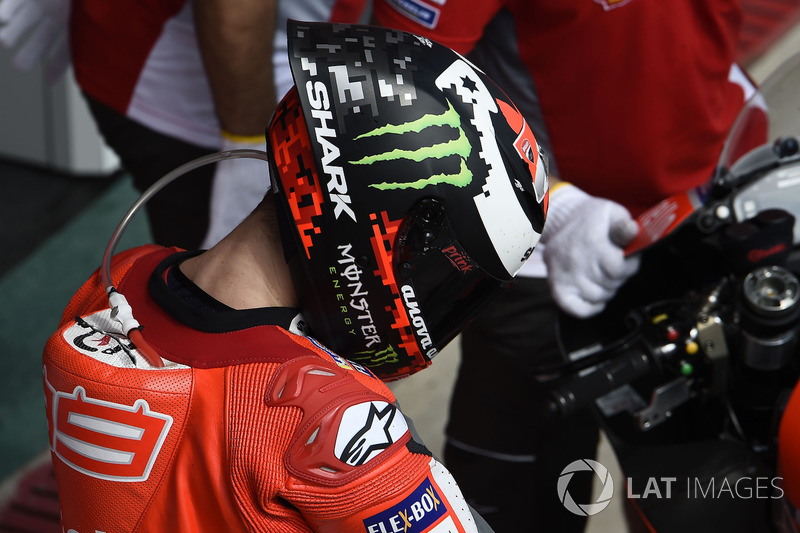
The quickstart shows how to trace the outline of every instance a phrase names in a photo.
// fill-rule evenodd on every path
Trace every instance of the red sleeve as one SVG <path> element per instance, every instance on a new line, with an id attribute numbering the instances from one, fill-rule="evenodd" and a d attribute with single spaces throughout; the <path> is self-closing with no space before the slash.
<path id="1" fill-rule="evenodd" d="M 374 16 L 377 24 L 421 35 L 429 38 L 453 49 L 462 54 L 468 54 L 482 35 L 485 26 L 491 21 L 502 6 L 500 0 L 488 0 L 477 2 L 470 0 L 376 0 L 374 7 Z"/>
<path id="2" fill-rule="evenodd" d="M 477 533 L 477 527 L 470 510 L 450 473 L 419 444 L 412 441 L 411 431 L 403 415 L 392 401 L 394 395 L 370 373 L 371 384 L 361 378 L 370 372 L 319 347 L 317 356 L 298 357 L 281 365 L 268 386 L 266 401 L 271 408 L 294 407 L 302 410 L 302 420 L 297 426 L 283 461 L 288 475 L 279 495 L 298 509 L 313 530 L 320 533 L 385 533 L 410 530 L 418 533 L 441 532 Z"/>
<path id="3" fill-rule="evenodd" d="M 418 454 L 409 454 L 405 459 L 396 457 L 398 466 L 405 475 L 399 476 L 388 471 L 383 474 L 392 481 L 382 486 L 375 484 L 381 477 L 370 477 L 353 485 L 352 491 L 362 492 L 371 498 L 371 503 L 352 507 L 349 511 L 338 516 L 314 519 L 305 514 L 315 532 L 324 533 L 386 533 L 403 531 L 419 533 L 438 533 L 443 532 L 466 533 L 479 533 L 483 530 L 473 515 L 454 479 L 442 465 L 430 457 L 425 465 L 419 465 Z M 320 500 L 330 495 L 324 493 L 314 496 Z"/>

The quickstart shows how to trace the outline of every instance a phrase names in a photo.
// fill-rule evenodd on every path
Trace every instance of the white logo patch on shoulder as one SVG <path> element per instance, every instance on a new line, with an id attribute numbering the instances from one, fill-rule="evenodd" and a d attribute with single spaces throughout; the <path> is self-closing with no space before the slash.
<path id="1" fill-rule="evenodd" d="M 108 308 L 84 317 L 76 317 L 75 323 L 63 331 L 63 338 L 70 346 L 82 354 L 107 364 L 122 368 L 154 369 L 124 334 L 118 321 L 111 318 L 111 312 Z M 189 368 L 186 366 L 164 361 L 170 369 Z"/>
<path id="2" fill-rule="evenodd" d="M 82 318 L 77 317 L 75 323 L 63 332 L 64 339 L 74 348 L 81 353 L 90 357 L 119 366 L 133 366 L 128 352 L 136 349 L 124 335 L 118 323 L 110 317 L 111 311 L 107 309 Z"/>
<path id="3" fill-rule="evenodd" d="M 352 466 L 360 466 L 372 459 L 399 439 L 408 431 L 408 427 L 403 416 L 394 405 L 381 401 L 374 401 L 357 404 L 348 408 L 344 411 L 337 435 L 334 450 L 336 457 L 345 463 Z"/>

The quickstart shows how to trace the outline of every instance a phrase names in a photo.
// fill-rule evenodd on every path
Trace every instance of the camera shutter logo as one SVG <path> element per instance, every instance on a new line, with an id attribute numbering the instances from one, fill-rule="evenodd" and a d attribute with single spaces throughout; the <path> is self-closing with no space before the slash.
<path id="1" fill-rule="evenodd" d="M 565 508 L 576 515 L 585 516 L 595 515 L 605 509 L 609 504 L 613 495 L 613 479 L 605 466 L 593 460 L 587 459 L 573 461 L 563 469 L 558 480 L 557 486 L 559 498 Z M 575 472 L 581 471 L 593 471 L 597 476 L 602 484 L 602 490 L 595 503 L 579 504 L 574 501 L 568 490 L 568 486 Z"/>

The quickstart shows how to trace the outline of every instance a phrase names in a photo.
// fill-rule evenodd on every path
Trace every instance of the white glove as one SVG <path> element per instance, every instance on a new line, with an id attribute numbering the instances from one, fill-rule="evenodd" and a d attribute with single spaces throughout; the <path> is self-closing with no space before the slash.
<path id="1" fill-rule="evenodd" d="M 639 269 L 639 257 L 625 259 L 623 248 L 638 234 L 638 226 L 624 207 L 612 201 L 591 196 L 574 186 L 565 183 L 551 190 L 548 214 L 541 241 L 544 245 L 543 258 L 547 267 L 548 279 L 552 295 L 559 306 L 568 313 L 578 317 L 585 318 L 600 312 L 622 284 Z"/>
<path id="2" fill-rule="evenodd" d="M 12 60 L 14 66 L 21 70 L 29 70 L 41 59 L 47 57 L 46 77 L 49 82 L 57 81 L 65 72 L 69 64 L 69 45 L 68 40 L 69 16 L 71 5 L 70 0 L 0 0 L 0 43 L 10 49 L 19 46 Z M 22 37 L 29 33 L 26 43 L 20 44 Z"/>
<path id="3" fill-rule="evenodd" d="M 221 240 L 254 210 L 264 197 L 270 187 L 269 168 L 266 162 L 252 158 L 237 158 L 218 162 L 213 180 L 211 195 L 209 229 L 200 248 L 208 249 Z M 238 149 L 252 149 L 266 151 L 265 137 L 236 137 L 224 134 L 222 138 L 222 151 Z"/>

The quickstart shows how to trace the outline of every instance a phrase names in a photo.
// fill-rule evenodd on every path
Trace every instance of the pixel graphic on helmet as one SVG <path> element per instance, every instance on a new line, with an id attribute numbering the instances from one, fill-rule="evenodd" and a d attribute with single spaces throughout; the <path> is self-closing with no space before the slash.
<path id="1" fill-rule="evenodd" d="M 538 242 L 545 220 L 547 196 L 546 165 L 529 129 L 506 95 L 474 65 L 448 48 L 413 34 L 377 27 L 289 21 L 289 51 L 295 86 L 280 103 L 267 132 L 273 177 L 286 220 L 287 256 L 313 336 L 341 355 L 365 365 L 383 379 L 398 378 L 421 370 L 459 331 L 486 300 L 508 284 Z"/>

